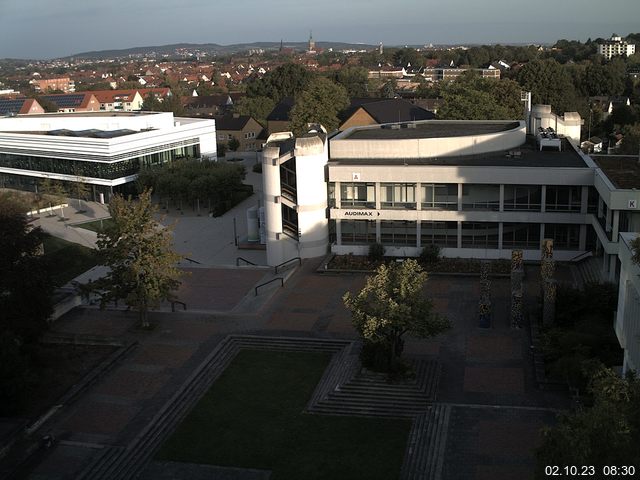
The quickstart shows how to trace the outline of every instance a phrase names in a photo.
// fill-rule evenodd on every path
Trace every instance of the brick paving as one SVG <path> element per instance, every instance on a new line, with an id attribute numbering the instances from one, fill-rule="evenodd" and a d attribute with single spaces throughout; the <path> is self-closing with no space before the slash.
<path id="1" fill-rule="evenodd" d="M 135 314 L 130 312 L 77 309 L 61 319 L 53 328 L 60 332 L 112 336 L 139 343 L 136 349 L 47 428 L 73 442 L 96 441 L 111 445 L 127 445 L 151 419 L 208 353 L 229 333 L 284 334 L 352 339 L 356 337 L 349 314 L 341 302 L 345 291 L 357 292 L 364 284 L 364 275 L 323 276 L 314 272 L 319 261 L 307 261 L 282 288 L 274 289 L 271 298 L 267 295 L 252 314 L 236 315 L 231 312 L 266 274 L 264 270 L 221 268 L 212 269 L 194 268 L 181 291 L 181 298 L 189 304 L 187 312 L 158 312 L 150 315 L 157 328 L 150 332 L 137 330 Z M 437 399 L 447 405 L 453 405 L 451 418 L 447 427 L 442 479 L 529 478 L 533 463 L 531 448 L 536 444 L 540 427 L 553 421 L 554 415 L 550 409 L 565 405 L 564 399 L 537 390 L 533 379 L 527 331 L 510 329 L 508 315 L 509 279 L 493 279 L 492 287 L 494 309 L 491 329 L 479 329 L 477 323 L 478 277 L 432 276 L 424 289 L 433 299 L 435 310 L 449 317 L 453 328 L 444 336 L 427 340 L 406 338 L 405 353 L 428 359 L 437 359 L 443 367 Z M 58 478 L 53 472 L 47 477 L 44 462 L 38 469 L 39 478 Z M 485 405 L 481 409 L 467 404 Z"/>

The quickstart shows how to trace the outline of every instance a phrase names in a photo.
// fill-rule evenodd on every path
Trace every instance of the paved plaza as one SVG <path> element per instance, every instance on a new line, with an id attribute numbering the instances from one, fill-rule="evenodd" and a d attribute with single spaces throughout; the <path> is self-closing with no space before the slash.
<path id="1" fill-rule="evenodd" d="M 272 286 L 255 296 L 254 287 L 273 276 L 272 270 L 256 267 L 235 267 L 235 258 L 242 255 L 264 265 L 264 251 L 245 251 L 236 249 L 233 237 L 233 218 L 244 218 L 244 209 L 258 201 L 256 195 L 219 219 L 186 215 L 176 219 L 176 246 L 200 264 L 192 264 L 178 295 L 187 305 L 187 310 L 172 312 L 167 307 L 150 315 L 155 327 L 152 331 L 139 331 L 135 314 L 122 309 L 102 310 L 92 307 L 77 308 L 53 324 L 54 333 L 79 336 L 88 335 L 116 339 L 131 348 L 75 401 L 63 407 L 45 423 L 39 432 L 53 434 L 60 442 L 39 459 L 39 464 L 31 471 L 30 478 L 46 480 L 88 477 L 87 468 L 109 448 L 118 453 L 136 439 L 196 369 L 228 334 L 242 334 L 350 340 L 358 338 L 340 298 L 347 291 L 355 292 L 364 285 L 365 275 L 328 275 L 315 272 L 322 259 L 306 260 L 301 267 L 290 271 L 284 287 Z M 478 276 L 433 276 L 427 281 L 426 292 L 433 300 L 435 309 L 449 318 L 454 326 L 446 335 L 430 340 L 406 339 L 405 354 L 438 361 L 442 367 L 435 402 L 450 409 L 443 435 L 442 468 L 437 477 L 445 480 L 522 479 L 533 478 L 533 449 L 540 439 L 539 428 L 553 422 L 555 410 L 567 406 L 565 397 L 536 388 L 528 330 L 509 328 L 509 279 L 493 279 L 492 288 L 493 315 L 491 329 L 479 329 L 476 311 L 479 294 Z M 91 235 L 53 219 L 41 219 L 43 227 L 71 241 L 91 245 Z M 526 286 L 529 294 L 536 293 L 535 273 L 527 272 Z M 100 219 L 105 207 L 92 204 L 89 216 Z M 253 478 L 234 471 L 219 478 Z M 246 223 L 238 233 L 245 235 Z"/>

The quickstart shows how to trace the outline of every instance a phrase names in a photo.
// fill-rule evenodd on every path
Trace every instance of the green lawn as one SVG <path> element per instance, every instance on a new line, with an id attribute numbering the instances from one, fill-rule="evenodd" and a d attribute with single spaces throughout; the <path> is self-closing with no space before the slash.
<path id="1" fill-rule="evenodd" d="M 156 455 L 156 459 L 273 470 L 272 480 L 350 479 L 387 480 L 398 478 L 411 422 L 405 419 L 376 419 L 302 414 L 303 410 L 329 361 L 330 356 L 316 353 L 298 353 L 243 350 L 239 354 Z"/>
<path id="2" fill-rule="evenodd" d="M 61 286 L 72 280 L 72 279 L 88 270 L 97 264 L 97 254 L 95 250 L 52 236 L 48 236 L 44 242 L 44 253 L 51 268 L 53 280 L 56 285 Z"/>
<path id="3" fill-rule="evenodd" d="M 105 219 L 93 221 L 79 224 L 75 224 L 73 227 L 86 229 L 94 232 L 99 233 L 105 228 L 113 224 L 113 220 L 110 218 Z"/>

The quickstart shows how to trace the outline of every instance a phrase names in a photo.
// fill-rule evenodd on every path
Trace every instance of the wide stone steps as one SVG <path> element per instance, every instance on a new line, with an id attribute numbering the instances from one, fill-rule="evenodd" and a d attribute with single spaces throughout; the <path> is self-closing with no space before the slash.
<path id="1" fill-rule="evenodd" d="M 578 272 L 581 280 L 581 287 L 588 283 L 599 283 L 603 282 L 602 269 L 602 258 L 596 257 L 590 257 L 579 263 L 577 265 Z"/>
<path id="2" fill-rule="evenodd" d="M 416 417 L 410 433 L 400 478 L 404 480 L 441 480 L 442 472 L 446 442 L 447 431 L 451 413 L 451 405 L 434 404 L 429 411 Z"/>
<path id="3" fill-rule="evenodd" d="M 141 472 L 155 452 L 226 368 L 241 349 L 260 349 L 282 351 L 312 351 L 334 353 L 349 345 L 349 341 L 275 337 L 264 337 L 245 335 L 230 335 L 218 344 L 215 348 L 174 394 L 129 446 L 119 451 L 104 455 L 88 468 L 82 479 L 90 480 L 116 480 L 133 478 Z"/>

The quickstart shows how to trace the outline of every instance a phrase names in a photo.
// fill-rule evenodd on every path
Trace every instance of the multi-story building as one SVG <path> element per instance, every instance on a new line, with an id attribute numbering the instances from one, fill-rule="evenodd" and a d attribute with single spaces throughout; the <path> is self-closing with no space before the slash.
<path id="1" fill-rule="evenodd" d="M 382 243 L 386 255 L 401 257 L 417 256 L 425 246 L 438 245 L 445 256 L 468 258 L 510 258 L 513 249 L 522 250 L 525 260 L 539 260 L 543 239 L 553 239 L 555 260 L 568 261 L 591 255 L 600 257 L 602 278 L 615 282 L 622 272 L 632 271 L 620 238 L 640 232 L 640 166 L 635 159 L 593 159 L 579 150 L 581 117 L 576 113 L 554 115 L 548 106 L 535 106 L 522 121 L 420 121 L 350 128 L 330 138 L 320 128 L 298 139 L 289 134 L 272 134 L 263 149 L 264 203 L 268 263 L 273 266 L 295 257 L 307 258 L 327 253 L 367 255 L 371 244 Z M 617 314 L 621 325 L 632 318 L 637 331 L 640 320 L 636 305 Z M 625 305 L 637 303 L 637 284 L 623 300 Z M 627 326 L 618 328 L 629 342 L 638 342 Z M 640 367 L 640 358 L 625 359 L 625 369 Z"/>
<path id="2" fill-rule="evenodd" d="M 261 146 L 259 139 L 263 129 L 259 122 L 258 122 L 250 116 L 234 114 L 232 115 L 214 117 L 216 122 L 217 134 L 218 143 L 226 144 L 235 138 L 238 142 L 238 151 L 246 152 L 250 151 L 252 152 L 258 150 Z"/>
<path id="3" fill-rule="evenodd" d="M 75 81 L 67 77 L 62 78 L 42 79 L 35 79 L 30 81 L 36 91 L 42 92 L 53 91 L 59 90 L 65 93 L 71 93 L 75 92 Z"/>
<path id="4" fill-rule="evenodd" d="M 39 180 L 50 179 L 66 182 L 81 182 L 91 185 L 94 199 L 99 199 L 101 193 L 107 202 L 113 192 L 129 193 L 134 190 L 134 183 L 142 168 L 160 165 L 182 158 L 216 159 L 216 142 L 215 121 L 202 119 L 174 118 L 172 113 L 148 112 L 127 113 L 96 112 L 90 113 L 25 115 L 0 119 L 0 186 L 36 191 Z"/>
<path id="5" fill-rule="evenodd" d="M 635 44 L 630 43 L 623 41 L 621 37 L 615 34 L 613 34 L 609 39 L 604 41 L 604 43 L 598 44 L 598 53 L 603 56 L 608 60 L 615 56 L 623 55 L 630 56 L 635 53 Z"/>
<path id="6" fill-rule="evenodd" d="M 100 110 L 100 104 L 98 100 L 92 92 L 83 92 L 81 93 L 55 94 L 42 95 L 40 98 L 46 100 L 56 106 L 59 113 L 90 112 L 96 112 Z"/>

